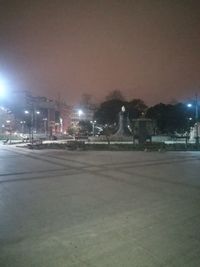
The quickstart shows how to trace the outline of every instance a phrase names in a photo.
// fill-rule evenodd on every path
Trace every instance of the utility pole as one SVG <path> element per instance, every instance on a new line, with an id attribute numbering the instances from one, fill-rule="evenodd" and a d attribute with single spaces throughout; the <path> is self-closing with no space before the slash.
<path id="1" fill-rule="evenodd" d="M 196 92 L 195 97 L 195 114 L 196 128 L 196 144 L 198 148 L 199 144 L 199 130 L 198 127 L 199 129 L 198 121 L 199 117 L 198 110 L 198 96 Z"/>
<path id="2" fill-rule="evenodd" d="M 34 136 L 33 131 L 34 131 L 33 127 L 34 129 L 34 107 L 32 102 L 31 115 L 31 142 L 33 145 L 33 140 Z"/>
<path id="3" fill-rule="evenodd" d="M 95 126 L 96 120 L 94 121 L 90 121 L 90 122 L 92 125 L 92 131 L 94 137 L 95 135 Z"/>

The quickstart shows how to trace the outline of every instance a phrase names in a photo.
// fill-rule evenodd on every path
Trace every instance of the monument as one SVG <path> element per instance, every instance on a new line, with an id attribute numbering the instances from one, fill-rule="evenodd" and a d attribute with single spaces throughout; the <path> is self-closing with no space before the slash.
<path id="1" fill-rule="evenodd" d="M 130 127 L 130 123 L 128 115 L 124 106 L 122 106 L 120 111 L 118 115 L 119 119 L 118 120 L 118 126 L 116 132 L 113 134 L 109 131 L 103 135 L 99 137 L 90 137 L 90 140 L 95 141 L 108 141 L 109 144 L 111 140 L 112 141 L 121 141 L 119 142 L 127 141 L 131 141 L 135 143 L 136 139 L 138 144 L 143 144 L 147 141 L 145 140 L 150 140 L 153 132 L 153 125 L 152 120 L 144 118 L 140 118 L 138 119 L 132 120 L 131 125 L 132 123 L 132 127 Z"/>
<path id="2" fill-rule="evenodd" d="M 129 124 L 128 113 L 127 114 L 126 110 L 124 106 L 122 106 L 121 111 L 119 113 L 119 118 L 118 129 L 114 135 L 112 136 L 117 137 L 128 137 L 132 136 L 132 133 L 131 128 Z"/>

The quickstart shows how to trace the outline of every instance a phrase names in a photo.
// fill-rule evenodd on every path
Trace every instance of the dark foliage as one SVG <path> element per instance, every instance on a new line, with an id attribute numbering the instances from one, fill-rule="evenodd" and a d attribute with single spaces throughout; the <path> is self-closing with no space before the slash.
<path id="1" fill-rule="evenodd" d="M 180 103 L 174 104 L 176 105 L 166 104 L 160 103 L 148 109 L 146 113 L 146 117 L 150 118 L 156 121 L 157 127 L 159 133 L 173 134 L 176 132 L 180 133 L 184 133 L 188 128 L 188 112 L 184 104 Z"/>
<path id="2" fill-rule="evenodd" d="M 118 119 L 119 117 L 118 115 L 121 110 L 122 106 L 125 106 L 128 116 L 130 120 L 133 119 L 141 117 L 145 112 L 147 108 L 147 107 L 143 101 L 139 99 L 133 99 L 132 101 L 128 102 L 122 100 L 116 99 L 111 99 L 113 100 L 106 101 L 101 104 L 99 108 L 96 112 L 94 116 L 98 123 L 103 124 L 113 124 L 118 123 Z"/>
<path id="3" fill-rule="evenodd" d="M 106 101 L 101 104 L 99 108 L 95 113 L 94 117 L 100 125 L 101 124 L 113 124 L 118 122 L 118 114 L 120 111 L 122 106 L 127 106 L 127 102 L 120 100 L 115 99 L 107 101 Z"/>

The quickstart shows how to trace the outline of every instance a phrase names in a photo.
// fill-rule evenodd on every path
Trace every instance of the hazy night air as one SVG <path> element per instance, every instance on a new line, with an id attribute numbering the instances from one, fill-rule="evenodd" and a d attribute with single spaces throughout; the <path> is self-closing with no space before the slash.
<path id="1" fill-rule="evenodd" d="M 10 89 L 29 89 L 36 95 L 43 95 L 56 98 L 59 92 L 68 103 L 77 102 L 83 93 L 90 93 L 96 101 L 101 101 L 108 92 L 115 89 L 120 89 L 127 98 L 142 98 L 147 104 L 151 104 L 162 101 L 167 102 L 176 99 L 181 101 L 193 97 L 195 92 L 200 92 L 200 1 L 189 1 L 183 0 L 177 1 L 157 0 L 125 1 L 110 0 L 104 1 L 88 0 L 60 1 L 48 0 L 32 1 L 28 0 L 22 1 L 0 0 L 0 73 L 9 80 Z"/>

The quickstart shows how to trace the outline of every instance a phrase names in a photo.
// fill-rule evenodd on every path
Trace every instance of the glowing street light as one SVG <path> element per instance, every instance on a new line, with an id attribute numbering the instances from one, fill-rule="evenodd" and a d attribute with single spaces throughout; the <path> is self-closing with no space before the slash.
<path id="1" fill-rule="evenodd" d="M 24 132 L 24 126 L 26 122 L 27 121 L 20 121 L 21 127 L 21 131 L 23 135 Z"/>
<path id="2" fill-rule="evenodd" d="M 96 120 L 92 121 L 89 122 L 92 124 L 93 130 L 93 136 L 95 136 L 95 128 Z"/>
<path id="3" fill-rule="evenodd" d="M 80 118 L 82 114 L 83 116 L 83 112 L 80 108 L 78 111 L 78 115 Z"/>
<path id="4" fill-rule="evenodd" d="M 35 119 L 35 133 L 37 133 L 38 127 L 38 123 L 37 118 L 38 116 L 36 115 L 40 115 L 40 111 L 38 110 L 36 110 L 35 113 L 36 114 Z"/>
<path id="5" fill-rule="evenodd" d="M 33 130 L 34 116 L 33 110 L 31 110 L 31 113 L 29 110 L 25 110 L 24 112 L 25 114 L 30 116 L 31 120 L 31 122 L 30 126 L 31 124 L 30 128 L 31 140 L 32 145 L 33 143 Z"/>
<path id="6" fill-rule="evenodd" d="M 45 136 L 47 136 L 47 127 L 48 119 L 47 118 L 43 118 L 44 124 Z"/>
<path id="7" fill-rule="evenodd" d="M 195 120 L 196 124 L 195 122 L 196 130 L 196 144 L 198 148 L 199 145 L 199 122 L 198 124 L 199 119 L 198 104 L 198 97 L 196 93 L 195 95 Z M 190 102 L 189 104 L 188 102 L 187 107 L 192 108 L 193 106 Z"/>

